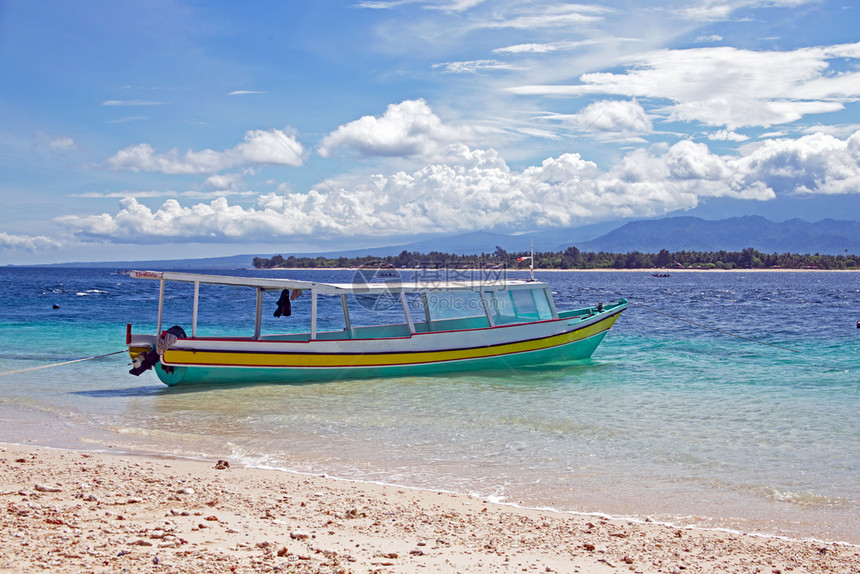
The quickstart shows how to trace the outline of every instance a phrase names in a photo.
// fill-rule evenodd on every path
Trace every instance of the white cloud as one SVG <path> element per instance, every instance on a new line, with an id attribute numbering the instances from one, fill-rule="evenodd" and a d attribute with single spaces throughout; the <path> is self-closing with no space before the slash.
<path id="1" fill-rule="evenodd" d="M 113 192 L 87 192 L 76 194 L 70 194 L 70 197 L 86 199 L 108 199 L 175 198 L 208 199 L 224 197 L 255 197 L 259 193 L 252 191 L 238 189 L 238 183 L 230 184 L 232 177 L 225 180 L 207 178 L 203 188 L 210 188 L 206 190 L 191 190 L 180 192 L 166 190 L 134 191 L 129 190 Z"/>
<path id="2" fill-rule="evenodd" d="M 147 100 L 106 100 L 101 103 L 101 106 L 112 107 L 124 107 L 147 106 L 157 106 L 166 104 L 167 102 Z"/>
<path id="3" fill-rule="evenodd" d="M 263 94 L 267 93 L 265 91 L 243 90 L 235 90 L 237 91 L 232 91 L 227 94 L 233 96 L 238 95 L 248 95 Z"/>
<path id="4" fill-rule="evenodd" d="M 207 150 L 197 151 L 189 150 L 183 154 L 174 149 L 165 153 L 156 153 L 153 147 L 144 143 L 122 149 L 107 161 L 112 169 L 138 171 L 151 171 L 169 174 L 183 174 L 214 173 L 237 166 L 258 165 L 283 165 L 298 166 L 302 164 L 303 148 L 294 135 L 281 130 L 254 130 L 246 132 L 244 141 L 232 148 L 224 151 Z"/>
<path id="5" fill-rule="evenodd" d="M 172 174 L 216 172 L 228 166 L 221 163 L 219 152 L 201 153 L 188 151 L 183 158 L 176 149 L 164 154 L 157 154 L 152 146 L 148 144 L 139 144 L 135 146 L 130 146 L 119 151 L 107 161 L 112 169 L 138 171 L 152 171 Z"/>
<path id="6" fill-rule="evenodd" d="M 476 29 L 485 28 L 508 28 L 534 30 L 544 28 L 552 28 L 593 23 L 598 21 L 613 10 L 587 4 L 562 4 L 550 3 L 543 5 L 526 3 L 513 5 L 518 7 L 511 14 L 500 17 L 495 13 L 490 17 L 476 21 L 473 25 Z"/>
<path id="7" fill-rule="evenodd" d="M 745 157 L 738 161 L 739 169 L 750 180 L 755 179 L 775 190 L 805 194 L 860 194 L 860 130 L 844 140 L 825 134 L 813 134 L 797 139 L 769 140 Z"/>
<path id="8" fill-rule="evenodd" d="M 117 242 L 145 242 L 158 243 L 168 239 L 184 239 L 203 242 L 245 241 L 251 239 L 269 240 L 281 236 L 321 234 L 345 228 L 339 221 L 342 217 L 335 197 L 323 197 L 313 191 L 303 195 L 277 196 L 273 194 L 259 196 L 255 207 L 247 209 L 237 205 L 230 205 L 224 196 L 207 203 L 198 203 L 185 208 L 175 199 L 168 199 L 155 212 L 132 197 L 121 200 L 120 209 L 115 215 L 105 213 L 89 216 L 64 216 L 56 219 L 81 236 L 93 238 L 108 238 Z M 335 203 L 330 209 L 323 209 L 327 203 Z M 328 212 L 321 218 L 322 210 Z"/>
<path id="9" fill-rule="evenodd" d="M 652 133 L 653 126 L 650 118 L 642 106 L 635 99 L 630 101 L 622 100 L 604 100 L 595 102 L 587 106 L 577 114 L 548 114 L 537 116 L 537 119 L 554 122 L 562 122 L 572 125 L 578 132 L 603 141 L 612 140 L 616 141 L 641 142 L 645 141 L 642 136 Z M 537 137 L 551 137 L 551 134 L 531 134 Z"/>
<path id="10" fill-rule="evenodd" d="M 87 199 L 124 198 L 132 197 L 141 198 L 168 197 L 174 197 L 179 194 L 174 191 L 141 191 L 137 190 L 133 191 L 127 190 L 126 191 L 106 192 L 96 192 L 92 191 L 82 193 L 70 194 L 70 197 Z"/>
<path id="11" fill-rule="evenodd" d="M 824 47 L 804 48 L 788 52 L 758 52 L 727 47 L 653 51 L 628 60 L 623 73 L 590 73 L 580 76 L 580 83 L 575 85 L 536 85 L 511 88 L 511 92 L 524 95 L 573 96 L 608 94 L 666 100 L 667 104 L 659 111 L 669 119 L 725 127 L 730 130 L 746 126 L 768 126 L 796 121 L 806 115 L 837 111 L 843 109 L 845 101 L 860 98 L 860 72 L 830 73 L 828 60 L 835 58 L 860 59 L 860 43 Z"/>
<path id="12" fill-rule="evenodd" d="M 572 50 L 588 46 L 609 42 L 608 38 L 596 38 L 577 41 L 563 41 L 547 43 L 534 43 L 518 44 L 494 49 L 493 52 L 500 54 L 546 54 L 563 50 Z"/>
<path id="13" fill-rule="evenodd" d="M 139 121 L 147 119 L 146 116 L 126 116 L 126 117 L 110 120 L 108 120 L 108 123 L 120 124 L 121 123 L 127 123 L 135 121 Z"/>
<path id="14" fill-rule="evenodd" d="M 286 133 L 280 130 L 254 130 L 246 132 L 244 141 L 233 148 L 232 152 L 238 155 L 240 159 L 236 165 L 285 165 L 298 166 L 302 164 L 302 147 L 296 139 L 295 135 Z"/>
<path id="15" fill-rule="evenodd" d="M 496 49 L 492 52 L 499 53 L 508 53 L 512 54 L 529 53 L 535 53 L 537 54 L 553 52 L 558 50 L 559 48 L 557 44 L 548 44 L 528 43 L 526 44 L 518 44 Z"/>
<path id="16" fill-rule="evenodd" d="M 715 34 L 714 35 L 700 36 L 695 39 L 694 43 L 713 43 L 722 42 L 724 38 L 721 35 Z"/>
<path id="17" fill-rule="evenodd" d="M 478 28 L 511 28 L 530 29 L 550 27 L 556 27 L 585 22 L 593 22 L 599 18 L 595 15 L 611 12 L 607 9 L 586 4 L 569 4 L 549 2 L 542 4 L 529 4 L 513 3 L 509 14 L 501 15 L 503 10 L 493 5 L 490 11 L 491 17 L 481 19 L 475 18 L 472 25 Z M 392 9 L 407 5 L 416 4 L 428 10 L 459 14 L 486 3 L 486 0 L 454 0 L 443 2 L 428 0 L 365 0 L 357 4 L 358 8 L 377 9 Z"/>
<path id="18" fill-rule="evenodd" d="M 57 136 L 49 139 L 48 144 L 51 149 L 57 151 L 68 151 L 72 150 L 76 148 L 76 144 L 73 138 L 66 136 Z"/>
<path id="19" fill-rule="evenodd" d="M 576 116 L 576 123 L 583 129 L 593 130 L 602 132 L 623 133 L 650 133 L 653 128 L 651 121 L 644 109 L 636 100 L 629 101 L 613 100 L 605 100 L 591 103 Z"/>
<path id="20" fill-rule="evenodd" d="M 41 132 L 37 132 L 36 147 L 46 146 L 52 152 L 60 154 L 73 151 L 78 149 L 78 145 L 73 138 L 67 135 L 60 135 Z"/>
<path id="21" fill-rule="evenodd" d="M 356 7 L 360 8 L 381 10 L 386 9 L 392 9 L 414 4 L 420 5 L 427 10 L 433 10 L 450 13 L 459 13 L 470 9 L 485 2 L 487 0 L 454 0 L 446 2 L 442 2 L 431 0 L 366 0 L 357 3 Z"/>
<path id="22" fill-rule="evenodd" d="M 339 149 L 352 150 L 364 156 L 407 157 L 420 155 L 429 156 L 435 154 L 447 144 L 471 137 L 471 130 L 467 128 L 457 128 L 445 125 L 438 116 L 433 113 L 429 105 L 423 100 L 411 100 L 389 105 L 382 117 L 366 116 L 342 126 L 322 139 L 318 151 L 324 157 L 330 157 Z"/>
<path id="23" fill-rule="evenodd" d="M 713 21 L 724 20 L 740 9 L 746 8 L 769 7 L 795 7 L 804 4 L 819 1 L 817 0 L 699 0 L 682 10 L 681 14 L 686 18 L 697 21 Z"/>
<path id="24" fill-rule="evenodd" d="M 835 124 L 831 125 L 817 124 L 803 129 L 802 131 L 807 134 L 823 133 L 837 137 L 848 137 L 860 129 L 860 123 L 854 123 L 850 124 Z M 779 132 L 767 135 L 762 133 L 762 138 L 769 137 L 773 138 L 786 136 L 785 132 Z"/>
<path id="25" fill-rule="evenodd" d="M 0 232 L 0 249 L 9 250 L 13 250 L 34 251 L 46 249 L 58 248 L 62 246 L 62 242 L 56 240 L 45 236 L 31 236 L 10 234 L 5 232 Z"/>
<path id="26" fill-rule="evenodd" d="M 387 176 L 341 177 L 306 193 L 262 194 L 252 209 L 229 204 L 225 198 L 185 207 L 172 198 L 154 212 L 133 198 L 123 199 L 119 213 L 58 219 L 84 238 L 109 238 L 115 241 L 141 242 L 183 238 L 195 241 L 242 241 L 283 236 L 313 236 L 319 239 L 376 234 L 381 236 L 480 229 L 489 225 L 508 230 L 571 225 L 583 221 L 614 217 L 651 216 L 696 206 L 699 197 L 771 197 L 758 188 L 735 190 L 721 182 L 731 171 L 720 158 L 710 155 L 702 144 L 682 143 L 654 156 L 636 151 L 609 173 L 601 173 L 592 162 L 585 161 L 577 154 L 566 154 L 520 172 L 513 172 L 494 150 L 472 150 L 462 144 L 450 145 L 445 160 L 410 173 L 402 171 Z"/>
<path id="27" fill-rule="evenodd" d="M 443 2 L 438 7 L 433 4 L 429 4 L 427 7 L 436 9 L 447 12 L 461 12 L 472 8 L 485 2 L 487 0 L 451 0 L 453 1 Z"/>
<path id="28" fill-rule="evenodd" d="M 433 69 L 441 69 L 451 73 L 477 73 L 482 71 L 505 70 L 517 70 L 521 68 L 513 64 L 496 60 L 476 60 L 472 61 L 450 62 L 433 64 Z"/>
<path id="29" fill-rule="evenodd" d="M 239 189 L 242 183 L 242 176 L 239 174 L 216 174 L 207 178 L 204 183 L 204 187 L 217 190 L 229 190 L 233 191 Z"/>
<path id="30" fill-rule="evenodd" d="M 400 0 L 382 1 L 384 0 L 376 1 L 369 0 L 356 3 L 356 7 L 368 9 L 392 9 L 400 6 L 419 3 L 421 0 Z"/>
<path id="31" fill-rule="evenodd" d="M 685 140 L 671 146 L 664 144 L 633 151 L 606 172 L 575 154 L 564 154 L 520 171 L 511 170 L 495 150 L 474 150 L 462 144 L 450 144 L 437 160 L 418 170 L 368 176 L 344 176 L 326 181 L 305 194 L 288 191 L 258 195 L 253 207 L 232 206 L 225 197 L 184 207 L 176 198 L 167 200 L 155 211 L 133 198 L 122 199 L 118 213 L 58 218 L 81 238 L 107 238 L 119 242 L 155 242 L 180 239 L 219 242 L 261 240 L 284 236 L 323 239 L 376 235 L 382 236 L 475 230 L 489 226 L 508 231 L 570 225 L 615 218 L 648 217 L 696 207 L 702 199 L 721 197 L 762 201 L 774 199 L 778 194 L 860 194 L 860 130 L 844 141 L 822 133 L 793 140 L 773 140 L 746 147 L 743 155 L 720 156 L 711 152 L 705 144 Z"/>
<path id="32" fill-rule="evenodd" d="M 749 139 L 749 137 L 738 133 L 733 131 L 725 130 L 719 130 L 715 132 L 708 135 L 708 139 L 714 141 L 731 141 L 740 142 L 745 141 Z"/>

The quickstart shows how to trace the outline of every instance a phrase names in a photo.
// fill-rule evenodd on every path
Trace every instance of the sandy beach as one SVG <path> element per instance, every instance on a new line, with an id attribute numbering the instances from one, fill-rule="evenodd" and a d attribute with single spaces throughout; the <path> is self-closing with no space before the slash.
<path id="1" fill-rule="evenodd" d="M 777 574 L 792 572 L 860 572 L 860 548 L 852 545 L 779 539 L 730 532 L 686 529 L 666 525 L 516 508 L 465 496 L 239 467 L 229 461 L 194 461 L 4 445 L 0 450 L 0 494 L 4 510 L 0 530 L 0 572 L 195 572 L 399 573 L 414 572 L 664 572 L 755 572 Z"/>

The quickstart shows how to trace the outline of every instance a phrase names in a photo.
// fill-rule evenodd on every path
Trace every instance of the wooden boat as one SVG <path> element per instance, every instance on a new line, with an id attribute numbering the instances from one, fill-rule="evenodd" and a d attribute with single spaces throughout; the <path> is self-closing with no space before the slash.
<path id="1" fill-rule="evenodd" d="M 462 280 L 357 282 L 341 284 L 274 278 L 224 276 L 177 272 L 129 271 L 130 277 L 160 281 L 157 324 L 154 334 L 133 333 L 131 323 L 127 327 L 127 344 L 134 366 L 133 375 L 153 367 L 160 380 L 167 385 L 194 383 L 256 383 L 299 382 L 350 378 L 437 374 L 555 364 L 589 358 L 626 306 L 628 301 L 564 311 L 557 310 L 548 283 L 507 279 L 501 272 Z M 200 285 L 216 285 L 256 291 L 256 306 L 245 336 L 197 336 Z M 310 307 L 310 327 L 296 333 L 263 334 L 264 292 L 281 292 L 278 310 L 288 315 L 289 301 L 301 293 L 300 304 Z M 179 326 L 163 331 L 166 283 L 193 283 L 190 337 Z M 326 325 L 332 322 L 332 309 L 337 309 L 338 330 L 320 329 L 320 308 L 328 310 Z M 375 315 L 386 317 L 384 324 L 357 325 L 356 316 L 364 320 Z M 400 319 L 391 322 L 395 310 Z"/>

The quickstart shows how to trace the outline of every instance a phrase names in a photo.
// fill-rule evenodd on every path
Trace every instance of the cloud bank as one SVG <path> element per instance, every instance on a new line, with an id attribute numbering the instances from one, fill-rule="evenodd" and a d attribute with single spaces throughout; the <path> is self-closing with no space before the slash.
<path id="1" fill-rule="evenodd" d="M 655 112 L 672 121 L 695 122 L 711 126 L 724 126 L 730 130 L 748 126 L 765 127 L 793 122 L 807 115 L 838 111 L 849 101 L 860 98 L 860 72 L 853 66 L 839 73 L 831 69 L 830 62 L 835 59 L 860 60 L 860 43 L 822 47 L 803 48 L 784 52 L 747 50 L 729 47 L 701 48 L 654 51 L 628 59 L 624 63 L 626 69 L 619 73 L 609 72 L 587 73 L 580 76 L 578 84 L 542 85 L 527 85 L 509 88 L 513 94 L 575 97 L 601 94 L 661 100 L 666 103 Z"/>
<path id="2" fill-rule="evenodd" d="M 63 246 L 62 242 L 45 236 L 31 236 L 11 234 L 4 232 L 0 232 L 0 249 L 17 250 L 35 252 L 40 250 L 58 248 Z"/>
<path id="3" fill-rule="evenodd" d="M 366 116 L 341 126 L 322 140 L 317 150 L 322 157 L 331 157 L 341 150 L 352 152 L 365 157 L 379 156 L 390 157 L 434 156 L 448 143 L 466 140 L 472 137 L 470 128 L 457 128 L 444 124 L 423 98 L 389 105 L 382 116 Z"/>
<path id="4" fill-rule="evenodd" d="M 328 180 L 306 193 L 290 192 L 259 194 L 253 207 L 232 206 L 226 197 L 186 206 L 171 198 L 154 211 L 134 198 L 122 199 L 118 213 L 87 216 L 65 216 L 57 219 L 82 239 L 108 239 L 119 242 L 156 242 L 180 239 L 204 242 L 230 242 L 295 237 L 323 239 L 375 235 L 380 237 L 431 232 L 459 232 L 489 228 L 507 231 L 569 226 L 612 218 L 649 217 L 695 207 L 704 199 L 726 197 L 747 200 L 768 201 L 780 194 L 860 194 L 860 130 L 844 140 L 825 134 L 808 135 L 796 140 L 775 139 L 748 146 L 746 154 L 723 156 L 712 153 L 705 144 L 685 140 L 672 145 L 661 144 L 632 151 L 607 172 L 574 153 L 563 154 L 519 171 L 511 169 L 494 149 L 471 149 L 463 144 L 450 144 L 435 162 L 416 170 L 370 176 L 344 176 Z"/>
<path id="5" fill-rule="evenodd" d="M 182 154 L 176 149 L 163 153 L 157 153 L 151 145 L 144 143 L 124 148 L 108 160 L 108 167 L 117 170 L 143 171 L 158 172 L 168 174 L 211 174 L 239 166 L 276 165 L 298 166 L 302 164 L 303 148 L 294 135 L 281 130 L 251 130 L 246 133 L 243 142 L 228 150 L 218 151 L 208 149 L 199 151 L 189 150 Z"/>

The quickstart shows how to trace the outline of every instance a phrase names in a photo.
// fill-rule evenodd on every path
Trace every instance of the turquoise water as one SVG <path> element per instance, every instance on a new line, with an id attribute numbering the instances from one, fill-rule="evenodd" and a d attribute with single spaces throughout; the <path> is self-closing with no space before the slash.
<path id="1" fill-rule="evenodd" d="M 860 328 L 860 273 L 676 273 L 666 279 L 639 272 L 556 272 L 537 275 L 552 284 L 560 310 L 627 298 L 632 302 L 589 362 L 564 369 L 537 369 L 441 377 L 339 381 L 318 384 L 167 388 L 150 372 L 137 379 L 129 374 L 126 354 L 0 377 L 0 440 L 29 444 L 241 460 L 248 464 L 477 495 L 528 506 L 610 514 L 792 536 L 860 542 Z M 122 350 L 128 321 L 139 331 L 155 328 L 157 282 L 133 280 L 104 270 L 7 268 L 0 271 L 0 373 Z M 201 335 L 221 324 L 235 333 L 252 327 L 252 297 L 218 289 L 202 293 Z M 307 318 L 307 300 L 297 300 L 292 318 L 276 320 L 266 314 L 264 329 L 299 330 Z M 169 299 L 167 324 L 190 324 L 190 289 Z M 292 272 L 293 278 L 349 282 L 352 272 L 319 271 Z M 642 306 L 799 352 L 751 342 L 654 313 Z M 336 326 L 340 304 L 323 308 Z"/>

